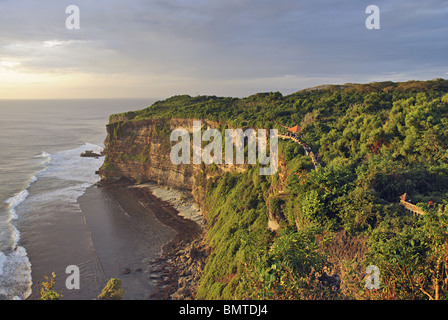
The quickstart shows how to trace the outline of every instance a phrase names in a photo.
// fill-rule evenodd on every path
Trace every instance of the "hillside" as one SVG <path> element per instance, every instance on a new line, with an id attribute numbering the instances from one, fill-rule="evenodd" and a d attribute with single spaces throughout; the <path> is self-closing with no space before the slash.
<path id="1" fill-rule="evenodd" d="M 279 93 L 261 93 L 242 99 L 211 96 L 177 96 L 155 103 L 146 109 L 110 116 L 105 162 L 100 171 L 103 181 L 124 177 L 138 183 L 152 181 L 190 190 L 206 213 L 205 241 L 210 251 L 196 294 L 197 299 L 273 298 L 279 299 L 448 299 L 447 249 L 448 197 L 448 80 L 436 79 L 431 81 L 387 82 L 364 84 L 326 85 L 283 96 Z M 259 176 L 257 165 L 242 165 L 236 169 L 221 165 L 201 165 L 177 167 L 169 163 L 170 133 L 178 125 L 189 126 L 192 119 L 202 119 L 203 123 L 221 130 L 228 128 L 276 128 L 284 134 L 286 127 L 301 126 L 300 137 L 320 158 L 321 166 L 317 171 L 300 145 L 290 140 L 279 140 L 280 165 L 278 172 L 271 176 Z M 365 270 L 371 264 L 380 269 L 381 290 L 368 290 L 365 286 Z M 399 201 L 404 192 L 424 214 L 411 215 Z M 270 228 L 273 220 L 278 227 Z"/>

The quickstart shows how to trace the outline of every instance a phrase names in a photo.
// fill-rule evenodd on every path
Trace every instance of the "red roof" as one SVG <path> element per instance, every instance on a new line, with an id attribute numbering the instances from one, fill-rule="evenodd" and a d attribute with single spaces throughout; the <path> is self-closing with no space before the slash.
<path id="1" fill-rule="evenodd" d="M 298 125 L 297 125 L 293 127 L 288 129 L 288 131 L 293 132 L 299 132 L 301 131 L 301 127 Z"/>

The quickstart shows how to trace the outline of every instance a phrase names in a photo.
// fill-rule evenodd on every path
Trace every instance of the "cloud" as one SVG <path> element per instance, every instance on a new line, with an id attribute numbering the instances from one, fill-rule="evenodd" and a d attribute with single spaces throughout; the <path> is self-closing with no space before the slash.
<path id="1" fill-rule="evenodd" d="M 316 80 L 324 81 L 360 82 L 388 78 L 392 80 L 405 77 L 424 78 L 442 76 L 447 72 L 446 52 L 448 52 L 448 3 L 443 0 L 429 0 L 424 2 L 415 0 L 376 1 L 381 11 L 381 30 L 366 30 L 364 23 L 366 18 L 365 9 L 368 3 L 352 0 L 305 0 L 301 1 L 291 0 L 140 0 L 120 1 L 114 0 L 76 1 L 81 13 L 81 30 L 69 30 L 65 28 L 66 8 L 72 2 L 51 0 L 2 0 L 0 7 L 0 61 L 19 61 L 18 71 L 36 73 L 82 73 L 107 77 L 114 76 L 157 84 L 165 94 L 180 90 L 197 91 L 208 83 L 211 90 L 220 91 L 220 84 L 229 94 L 268 88 L 271 80 L 271 87 L 286 91 L 298 86 L 316 85 Z"/>

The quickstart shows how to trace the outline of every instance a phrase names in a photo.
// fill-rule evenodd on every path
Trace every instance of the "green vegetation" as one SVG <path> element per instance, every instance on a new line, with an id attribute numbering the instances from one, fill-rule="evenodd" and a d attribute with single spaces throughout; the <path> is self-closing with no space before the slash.
<path id="1" fill-rule="evenodd" d="M 115 169 L 114 165 L 110 162 L 109 161 L 107 154 L 106 156 L 102 167 L 104 171 L 114 171 Z"/>
<path id="2" fill-rule="evenodd" d="M 227 174 L 213 183 L 209 183 L 206 197 L 207 201 L 206 206 L 209 213 L 208 220 L 209 233 L 207 241 L 214 250 L 209 258 L 203 274 L 197 298 L 202 299 L 230 299 L 244 296 L 247 284 L 242 280 L 246 271 L 246 262 L 255 258 L 258 248 L 267 246 L 271 239 L 271 235 L 266 229 L 267 222 L 266 209 L 262 196 L 267 186 L 267 182 L 258 175 L 258 168 L 254 167 L 246 173 L 240 174 Z"/>
<path id="3" fill-rule="evenodd" d="M 121 279 L 115 278 L 111 278 L 107 283 L 106 285 L 100 294 L 99 293 L 98 299 L 103 300 L 119 300 L 123 299 L 124 293 L 124 291 L 121 286 L 122 284 Z"/>
<path id="4" fill-rule="evenodd" d="M 40 298 L 37 300 L 59 300 L 63 297 L 62 293 L 59 293 L 54 290 L 54 287 L 56 283 L 55 279 L 56 277 L 55 273 L 53 272 L 51 278 L 45 275 L 44 277 L 46 281 L 45 281 L 41 283 Z"/>
<path id="5" fill-rule="evenodd" d="M 100 294 L 99 293 L 98 299 L 103 300 L 119 300 L 123 299 L 124 295 L 124 291 L 121 286 L 122 286 L 121 279 L 115 278 L 111 278 L 107 283 Z M 56 284 L 56 276 L 53 271 L 51 279 L 45 275 L 44 277 L 46 281 L 41 283 L 40 298 L 37 300 L 61 300 L 63 296 L 62 293 L 56 292 L 54 288 Z"/>
<path id="6" fill-rule="evenodd" d="M 309 157 L 304 155 L 303 148 L 290 141 L 279 141 L 281 165 L 278 174 L 271 177 L 258 176 L 258 166 L 250 166 L 245 173 L 229 173 L 200 179 L 206 192 L 205 207 L 208 213 L 207 242 L 212 251 L 205 268 L 197 294 L 197 299 L 241 299 L 245 298 L 300 299 L 447 299 L 448 265 L 448 80 L 436 79 L 431 81 L 387 82 L 319 87 L 284 96 L 279 93 L 261 93 L 242 99 L 233 98 L 177 96 L 158 102 L 144 110 L 113 116 L 128 121 L 137 121 L 149 118 L 203 118 L 224 122 L 234 127 L 277 128 L 281 131 L 298 124 L 302 127 L 301 137 L 321 159 L 322 167 L 316 171 Z M 365 285 L 365 270 L 368 265 L 378 265 L 381 275 L 380 290 L 366 290 Z M 408 214 L 398 199 L 405 191 L 425 213 L 422 217 Z M 268 209 L 282 218 L 281 229 L 274 231 L 268 230 Z"/>

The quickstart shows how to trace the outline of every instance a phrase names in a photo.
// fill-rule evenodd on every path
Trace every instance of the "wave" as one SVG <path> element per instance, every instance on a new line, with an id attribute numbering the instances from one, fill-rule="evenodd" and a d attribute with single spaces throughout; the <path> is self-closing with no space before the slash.
<path id="1" fill-rule="evenodd" d="M 43 151 L 40 156 L 40 157 L 45 158 L 46 157 L 51 159 L 51 154 L 50 154 L 47 152 Z"/>
<path id="2" fill-rule="evenodd" d="M 36 176 L 32 176 L 29 180 L 25 188 L 21 191 L 16 194 L 12 197 L 6 200 L 6 202 L 8 205 L 9 216 L 9 220 L 14 220 L 18 219 L 18 215 L 17 214 L 15 208 L 25 201 L 29 194 L 28 188 L 32 185 L 31 184 L 38 180 Z M 14 247 L 17 247 L 17 244 L 20 239 L 20 232 L 13 225 L 13 234 L 11 235 L 13 240 L 14 240 Z"/>
<path id="3" fill-rule="evenodd" d="M 102 163 L 102 159 L 83 158 L 79 155 L 86 150 L 92 150 L 96 153 L 100 153 L 103 149 L 97 145 L 87 143 L 76 148 L 50 153 L 44 151 L 34 157 L 42 159 L 38 165 L 44 167 L 31 176 L 22 190 L 7 200 L 9 215 L 9 221 L 20 219 L 20 215 L 16 212 L 17 206 L 22 205 L 24 211 L 32 211 L 44 208 L 46 204 L 51 204 L 62 201 L 66 203 L 75 203 L 80 196 L 84 194 L 85 190 L 100 179 L 94 173 Z M 11 223 L 12 229 L 11 239 L 14 244 L 7 254 L 0 251 L 0 298 L 13 299 L 27 299 L 31 294 L 31 265 L 25 248 L 18 245 L 20 238 L 20 233 Z M 29 191 L 32 184 L 37 182 L 40 178 L 52 179 L 52 181 L 60 181 L 57 188 L 39 188 L 39 191 Z"/>
<path id="4" fill-rule="evenodd" d="M 6 201 L 7 204 L 9 204 L 8 210 L 10 211 L 12 219 L 17 219 L 17 215 L 15 209 L 15 207 L 19 205 L 21 203 L 28 197 L 29 193 L 27 189 L 30 185 L 29 183 L 27 187 L 27 188 L 18 193 L 14 196 Z"/>
<path id="5" fill-rule="evenodd" d="M 74 202 L 89 187 L 99 180 L 98 176 L 94 175 L 95 168 L 99 168 L 103 161 L 102 159 L 86 158 L 80 157 L 81 153 L 88 149 L 98 153 L 102 152 L 102 147 L 94 144 L 86 143 L 80 147 L 56 152 L 53 154 L 43 151 L 40 155 L 35 156 L 35 158 L 44 158 L 41 164 L 45 164 L 45 167 L 29 178 L 29 180 L 24 189 L 19 192 L 7 200 L 6 200 L 12 221 L 18 218 L 15 208 L 21 204 L 28 198 L 29 194 L 28 190 L 32 184 L 42 177 L 69 181 L 74 182 L 55 190 L 49 190 L 33 196 L 33 200 L 44 201 L 49 201 L 56 198 L 60 199 L 66 197 L 70 202 Z"/>
<path id="6" fill-rule="evenodd" d="M 46 169 L 46 167 L 30 177 L 24 189 L 17 193 L 12 197 L 5 201 L 8 205 L 9 216 L 9 220 L 14 220 L 19 219 L 15 208 L 25 201 L 29 194 L 28 190 L 32 184 L 38 180 L 36 175 L 42 172 Z M 35 156 L 45 160 L 40 164 L 48 164 L 51 160 L 51 155 L 44 151 L 41 155 Z M 15 240 L 14 242 L 16 247 L 20 238 L 20 234 L 18 230 L 14 226 L 14 233 L 13 237 Z"/>
<path id="7" fill-rule="evenodd" d="M 17 300 L 26 299 L 31 293 L 31 264 L 28 258 L 25 248 L 17 245 L 20 239 L 20 233 L 16 227 L 11 224 L 12 230 L 11 238 L 14 244 L 10 252 L 6 254 L 0 251 L 0 297 L 4 297 L 8 299 Z M 5 201 L 8 205 L 9 217 L 9 221 L 19 219 L 15 208 L 23 203 L 28 198 L 29 194 L 28 188 L 39 179 L 34 175 L 29 178 L 24 189 L 17 193 L 12 197 Z"/>
<path id="8" fill-rule="evenodd" d="M 4 298 L 14 300 L 20 300 L 28 298 L 31 294 L 31 264 L 27 256 L 26 250 L 22 247 L 16 247 L 14 251 L 6 255 L 0 252 L 0 299 L 3 295 Z"/>

